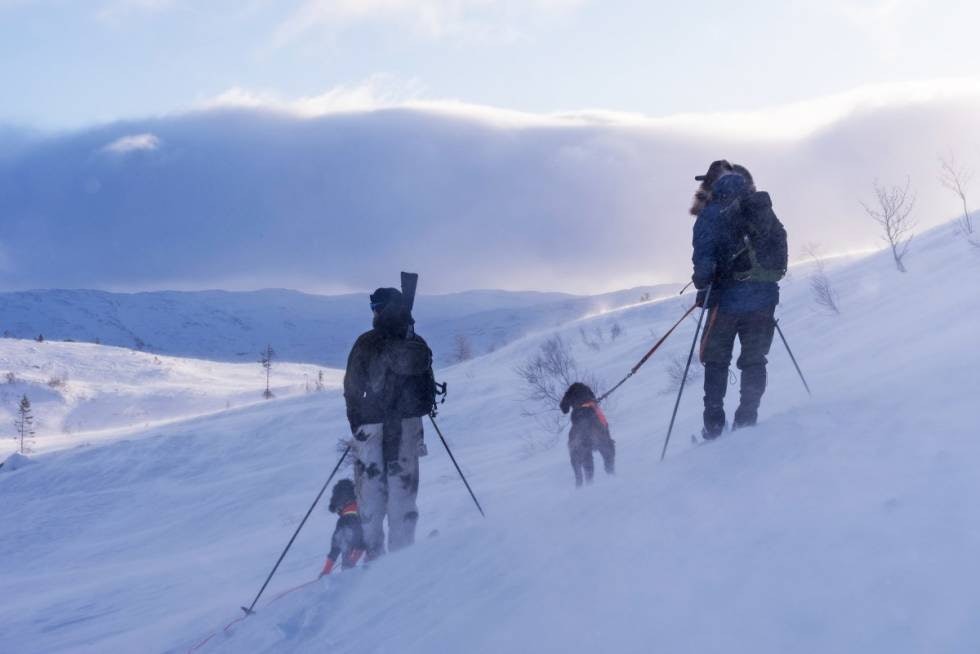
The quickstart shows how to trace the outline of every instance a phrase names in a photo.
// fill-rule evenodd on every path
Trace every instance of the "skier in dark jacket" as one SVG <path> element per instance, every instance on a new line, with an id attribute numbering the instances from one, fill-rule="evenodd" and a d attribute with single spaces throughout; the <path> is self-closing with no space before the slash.
<path id="1" fill-rule="evenodd" d="M 560 403 L 560 409 L 565 414 L 571 411 L 571 423 L 568 445 L 576 486 L 592 482 L 594 471 L 593 450 L 598 450 L 602 456 L 606 474 L 613 474 L 615 466 L 615 443 L 611 437 L 607 420 L 597 401 L 593 391 L 588 385 L 575 381 L 567 390 Z"/>
<path id="2" fill-rule="evenodd" d="M 724 400 L 735 337 L 739 338 L 742 349 L 736 365 L 741 371 L 740 403 L 733 416 L 732 429 L 754 425 L 767 380 L 766 366 L 775 326 L 774 311 L 779 299 L 778 281 L 785 273 L 787 265 L 786 233 L 775 214 L 768 194 L 756 191 L 751 175 L 744 167 L 731 165 L 726 161 L 715 161 L 704 175 L 695 178 L 702 183 L 692 208 L 698 214 L 693 231 L 693 283 L 699 290 L 697 304 L 702 307 L 707 296 L 708 316 L 701 342 L 700 358 L 705 367 L 704 390 L 703 438 L 712 439 L 721 434 L 726 424 Z"/>
<path id="3" fill-rule="evenodd" d="M 423 339 L 413 333 L 414 322 L 400 292 L 393 288 L 379 288 L 370 298 L 374 328 L 359 337 L 350 352 L 344 382 L 344 395 L 353 438 L 351 446 L 355 459 L 355 487 L 363 524 L 368 560 L 385 552 L 384 519 L 388 518 L 388 548 L 394 550 L 413 543 L 418 514 L 416 499 L 419 482 L 419 454 L 423 438 L 422 417 L 429 413 L 434 403 L 435 387 L 432 365 L 432 353 Z"/>
<path id="4" fill-rule="evenodd" d="M 330 574 L 339 558 L 342 569 L 348 569 L 354 567 L 365 551 L 366 547 L 364 541 L 363 530 L 353 483 L 348 479 L 342 479 L 335 484 L 329 506 L 330 512 L 339 515 L 331 541 L 331 547 L 320 575 L 321 577 Z"/>

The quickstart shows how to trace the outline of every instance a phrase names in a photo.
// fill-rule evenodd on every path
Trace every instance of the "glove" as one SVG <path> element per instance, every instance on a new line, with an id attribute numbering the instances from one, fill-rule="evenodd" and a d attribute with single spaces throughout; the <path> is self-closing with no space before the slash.
<path id="1" fill-rule="evenodd" d="M 330 574 L 334 566 L 334 562 L 332 559 L 328 558 L 327 559 L 324 566 L 319 576 L 321 578 L 325 576 Z"/>
<path id="2" fill-rule="evenodd" d="M 702 289 L 697 292 L 695 302 L 695 306 L 700 307 L 704 307 L 704 303 L 706 299 L 707 289 Z"/>

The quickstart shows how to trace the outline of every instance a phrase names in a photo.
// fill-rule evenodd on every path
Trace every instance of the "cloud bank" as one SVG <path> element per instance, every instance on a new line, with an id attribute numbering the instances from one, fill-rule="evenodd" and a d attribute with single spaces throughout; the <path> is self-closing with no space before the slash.
<path id="1" fill-rule="evenodd" d="M 919 198 L 917 218 L 923 228 L 957 215 L 956 200 L 938 184 L 937 154 L 953 149 L 965 164 L 980 163 L 980 100 L 969 92 L 918 94 L 896 100 L 854 104 L 826 122 L 764 138 L 764 121 L 753 125 L 730 118 L 723 130 L 713 118 L 648 119 L 594 111 L 562 116 L 537 116 L 445 103 L 366 110 L 293 112 L 288 106 L 229 106 L 33 139 L 0 156 L 0 251 L 6 252 L 0 283 L 8 288 L 88 287 L 120 290 L 287 287 L 320 292 L 368 289 L 395 279 L 400 268 L 425 272 L 428 293 L 472 288 L 545 289 L 587 292 L 685 278 L 689 273 L 691 217 L 687 213 L 695 176 L 714 158 L 725 157 L 749 166 L 788 227 L 793 255 L 807 242 L 818 242 L 829 252 L 874 246 L 876 229 L 859 208 L 875 177 L 886 183 L 910 176 Z M 108 144 L 140 156 L 101 156 Z"/>

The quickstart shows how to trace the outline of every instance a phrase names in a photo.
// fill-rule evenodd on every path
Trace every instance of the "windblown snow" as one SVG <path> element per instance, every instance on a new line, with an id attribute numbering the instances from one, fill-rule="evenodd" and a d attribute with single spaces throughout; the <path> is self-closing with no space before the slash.
<path id="1" fill-rule="evenodd" d="M 531 652 L 975 652 L 980 650 L 980 565 L 980 517 L 976 404 L 980 295 L 969 290 L 980 271 L 979 254 L 946 225 L 916 238 L 905 275 L 897 273 L 886 252 L 830 265 L 826 271 L 839 294 L 840 316 L 820 312 L 810 297 L 806 269 L 794 268 L 776 314 L 814 393 L 808 398 L 778 338 L 770 355 L 769 384 L 758 426 L 695 448 L 688 437 L 700 427 L 700 390 L 696 382 L 686 390 L 665 462 L 658 461 L 674 399 L 665 370 L 673 358 L 686 357 L 695 324 L 690 319 L 606 407 L 618 451 L 618 475 L 576 492 L 564 446 L 528 448 L 537 424 L 522 415 L 522 393 L 514 368 L 556 332 L 570 344 L 580 365 L 613 384 L 690 305 L 690 294 L 609 312 L 531 336 L 437 374 L 449 383 L 449 396 L 438 421 L 488 515 L 480 518 L 433 431 L 426 432 L 430 455 L 423 459 L 419 542 L 364 569 L 335 574 L 276 599 L 282 592 L 316 578 L 334 521 L 318 506 L 252 616 L 222 630 L 254 596 L 337 459 L 337 441 L 348 434 L 342 397 L 336 389 L 261 403 L 139 431 L 113 442 L 40 454 L 31 465 L 0 474 L 4 518 L 0 547 L 0 619 L 4 652 L 197 652 L 466 653 Z M 69 379 L 82 379 L 80 367 L 97 365 L 109 350 L 90 345 L 73 363 Z M 129 396 L 134 408 L 152 403 L 152 391 Z M 584 339 L 581 334 L 610 334 L 615 323 L 623 332 L 618 338 Z M 140 363 L 147 377 L 154 368 L 151 356 Z"/>

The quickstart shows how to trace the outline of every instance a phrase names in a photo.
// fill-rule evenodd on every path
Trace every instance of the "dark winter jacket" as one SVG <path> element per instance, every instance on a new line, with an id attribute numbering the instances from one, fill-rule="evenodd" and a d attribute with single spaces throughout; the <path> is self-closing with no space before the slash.
<path id="1" fill-rule="evenodd" d="M 354 434 L 360 425 L 384 423 L 393 419 L 425 416 L 431 411 L 434 402 L 435 385 L 432 367 L 432 353 L 424 340 L 414 333 L 406 337 L 406 332 L 412 323 L 411 316 L 382 314 L 375 317 L 375 327 L 358 338 L 349 355 L 344 382 L 344 394 L 350 426 Z"/>
<path id="2" fill-rule="evenodd" d="M 751 265 L 743 246 L 740 226 L 752 217 L 771 218 L 770 222 L 778 233 L 769 234 L 763 242 L 754 238 L 757 255 L 771 266 L 786 269 L 786 245 L 785 232 L 772 211 L 771 202 L 767 193 L 751 191 L 745 179 L 737 174 L 729 174 L 718 179 L 712 187 L 711 198 L 696 219 L 693 231 L 693 282 L 698 289 L 704 289 L 714 280 L 709 304 L 719 306 L 722 311 L 736 313 L 761 310 L 776 305 L 779 300 L 778 283 L 769 281 L 740 281 L 736 278 L 738 273 L 747 269 Z"/>

